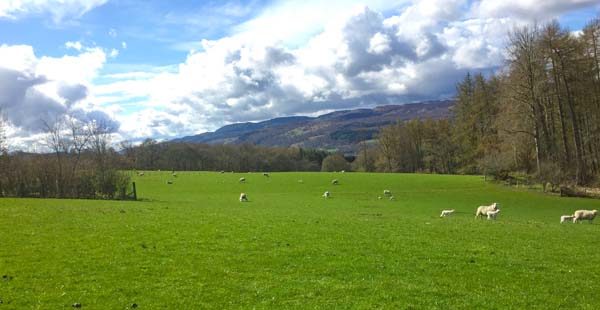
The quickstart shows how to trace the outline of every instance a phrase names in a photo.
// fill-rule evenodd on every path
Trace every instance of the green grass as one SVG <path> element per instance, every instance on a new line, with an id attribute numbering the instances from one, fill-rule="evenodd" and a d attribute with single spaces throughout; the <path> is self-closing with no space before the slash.
<path id="1" fill-rule="evenodd" d="M 82 303 L 84 309 L 126 309 L 134 302 L 142 309 L 306 308 L 457 309 L 600 309 L 600 275 L 599 224 L 559 224 L 559 216 L 577 209 L 598 209 L 598 200 L 550 197 L 534 192 L 520 191 L 484 182 L 481 177 L 398 174 L 322 173 L 272 173 L 270 178 L 255 174 L 180 172 L 175 179 L 166 172 L 146 172 L 146 176 L 137 178 L 138 194 L 144 200 L 135 202 L 40 199 L 0 199 L 0 276 L 7 275 L 0 282 L 0 309 L 69 309 L 74 302 Z M 502 209 L 497 221 L 474 220 L 475 207 L 498 201 Z M 384 189 L 390 189 L 398 200 L 377 199 Z M 455 216 L 442 219 L 438 217 L 441 209 L 457 209 Z M 247 192 L 250 202 L 238 202 L 239 192 Z M 325 190 L 331 191 L 332 199 L 320 197 Z M 334 177 L 340 180 L 339 186 L 329 184 Z M 248 180 L 245 185 L 237 181 L 242 175 Z M 166 185 L 166 179 L 173 179 L 173 185 Z"/>

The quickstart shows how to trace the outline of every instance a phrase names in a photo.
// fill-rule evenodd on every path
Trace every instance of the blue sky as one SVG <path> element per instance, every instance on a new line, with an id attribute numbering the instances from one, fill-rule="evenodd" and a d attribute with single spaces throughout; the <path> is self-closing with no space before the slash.
<path id="1" fill-rule="evenodd" d="M 494 72 L 504 63 L 506 33 L 511 27 L 557 19 L 572 31 L 580 30 L 591 18 L 599 16 L 600 5 L 594 0 L 449 0 L 293 1 L 242 1 L 42 0 L 0 0 L 0 93 L 0 106 L 9 126 L 8 134 L 13 148 L 43 148 L 43 136 L 37 123 L 43 120 L 68 115 L 80 118 L 102 118 L 115 124 L 114 140 L 140 141 L 147 137 L 166 139 L 212 130 L 231 122 L 254 121 L 289 115 L 316 115 L 334 110 L 453 97 L 455 83 L 468 71 Z"/>

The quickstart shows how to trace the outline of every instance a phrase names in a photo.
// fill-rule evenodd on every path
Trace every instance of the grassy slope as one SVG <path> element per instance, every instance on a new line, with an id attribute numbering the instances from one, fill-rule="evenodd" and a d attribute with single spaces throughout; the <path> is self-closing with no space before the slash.
<path id="1" fill-rule="evenodd" d="M 559 216 L 581 208 L 598 209 L 598 200 L 565 199 L 509 189 L 485 183 L 479 177 L 391 174 L 272 173 L 270 179 L 258 174 L 230 174 L 181 172 L 172 185 L 165 184 L 170 173 L 149 172 L 137 180 L 139 195 L 147 200 L 136 202 L 16 199 L 0 199 L 0 274 L 8 277 L 0 280 L 0 308 L 39 309 L 70 308 L 71 303 L 80 302 L 87 309 L 124 309 L 134 302 L 142 309 L 247 308 L 251 305 L 260 308 L 508 308 L 545 309 L 565 307 L 596 309 L 600 308 L 600 253 L 598 249 L 599 224 L 559 224 Z M 502 210 L 496 222 L 473 219 L 476 206 L 500 201 Z M 384 189 L 391 189 L 398 200 L 377 199 Z M 457 209 L 454 217 L 439 219 L 440 209 Z M 237 200 L 241 191 L 248 193 L 250 203 L 241 203 Z M 320 197 L 326 189 L 333 193 L 330 200 Z M 339 178 L 341 185 L 329 185 L 332 178 Z M 247 184 L 238 184 L 239 176 L 247 177 Z"/>

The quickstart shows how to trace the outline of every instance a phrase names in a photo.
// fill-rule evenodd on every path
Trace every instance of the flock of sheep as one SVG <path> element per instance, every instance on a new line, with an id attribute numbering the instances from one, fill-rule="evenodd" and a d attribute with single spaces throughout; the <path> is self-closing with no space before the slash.
<path id="1" fill-rule="evenodd" d="M 560 223 L 564 223 L 570 221 L 577 223 L 587 220 L 591 224 L 597 214 L 597 210 L 577 210 L 571 215 L 562 215 L 560 218 Z M 499 205 L 498 203 L 494 203 L 488 206 L 480 206 L 477 208 L 475 218 L 481 218 L 485 217 L 489 220 L 495 220 L 500 211 Z M 384 189 L 383 194 L 390 200 L 395 200 L 395 198 L 389 189 Z M 455 213 L 454 209 L 450 210 L 442 210 L 440 217 L 446 217 Z M 246 193 L 241 193 L 239 199 L 240 202 L 248 202 L 248 197 Z M 332 196 L 329 191 L 325 191 L 322 196 L 328 199 Z M 334 185 L 338 185 L 340 180 L 334 179 L 330 182 Z M 246 179 L 242 176 L 239 180 L 240 183 L 245 183 Z M 265 172 L 262 176 L 269 177 L 271 176 Z M 176 173 L 173 170 L 172 176 L 177 177 Z M 172 184 L 172 180 L 168 180 L 166 184 Z M 138 176 L 145 176 L 142 171 Z M 298 183 L 303 183 L 303 180 L 298 180 Z M 383 196 L 378 196 L 378 199 L 383 199 Z M 224 174 L 224 171 L 220 172 Z M 346 171 L 340 171 L 343 173 Z"/>
<path id="2" fill-rule="evenodd" d="M 560 223 L 564 223 L 568 221 L 572 221 L 573 223 L 577 223 L 586 220 L 591 224 L 597 214 L 597 210 L 577 210 L 571 215 L 562 215 L 560 218 Z M 500 211 L 499 207 L 497 203 L 493 203 L 492 205 L 486 206 L 481 206 L 477 208 L 476 213 L 476 218 L 480 218 L 486 216 L 488 220 L 495 220 L 497 216 Z M 442 210 L 440 217 L 446 217 L 453 214 L 456 210 Z"/>

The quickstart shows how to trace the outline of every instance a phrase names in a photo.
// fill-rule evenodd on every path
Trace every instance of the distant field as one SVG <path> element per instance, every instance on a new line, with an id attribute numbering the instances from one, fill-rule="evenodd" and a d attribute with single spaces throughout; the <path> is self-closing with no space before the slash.
<path id="1" fill-rule="evenodd" d="M 203 172 L 179 172 L 175 179 L 167 172 L 146 172 L 144 177 L 135 177 L 142 202 L 25 199 L 0 199 L 0 309 L 69 309 L 73 303 L 82 303 L 82 309 L 128 309 L 134 302 L 142 309 L 314 308 L 451 309 L 600 309 L 600 218 L 593 224 L 559 224 L 559 216 L 580 209 L 600 209 L 600 200 L 551 197 L 483 182 L 482 177 L 398 174 L 322 173 L 274 173 L 268 178 L 259 173 L 240 174 Z M 499 201 L 502 210 L 497 221 L 473 220 L 476 206 Z M 390 189 L 398 200 L 378 199 L 385 189 Z M 440 219 L 440 210 L 457 209 L 455 216 Z M 244 204 L 238 201 L 240 192 L 247 192 L 250 201 Z M 323 191 L 331 191 L 331 199 L 322 198 Z M 237 182 L 242 175 L 247 179 L 246 185 Z M 331 185 L 331 179 L 339 179 L 340 185 Z"/>

